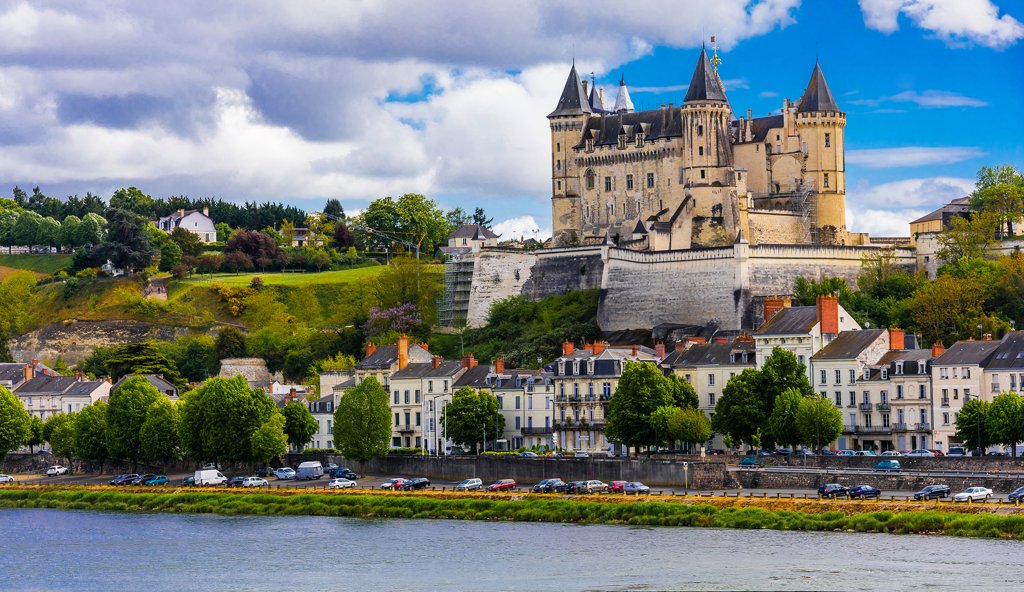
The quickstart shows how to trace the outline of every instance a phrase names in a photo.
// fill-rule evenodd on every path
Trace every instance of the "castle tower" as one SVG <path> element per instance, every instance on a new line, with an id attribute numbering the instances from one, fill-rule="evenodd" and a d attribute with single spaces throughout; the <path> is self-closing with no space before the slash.
<path id="1" fill-rule="evenodd" d="M 806 147 L 805 153 L 804 184 L 817 190 L 816 214 L 819 242 L 823 244 L 842 244 L 846 243 L 844 137 L 845 113 L 841 112 L 826 82 L 820 66 L 816 61 L 811 78 L 797 109 L 796 122 L 801 140 Z"/>
<path id="2" fill-rule="evenodd" d="M 570 244 L 576 241 L 582 224 L 579 181 L 580 177 L 573 154 L 573 147 L 579 143 L 583 129 L 593 110 L 585 89 L 573 63 L 572 67 L 555 110 L 548 115 L 551 130 L 552 210 L 553 239 L 555 244 Z"/>
<path id="3" fill-rule="evenodd" d="M 739 221 L 738 200 L 736 193 L 730 132 L 731 108 L 722 83 L 707 54 L 703 47 L 681 108 L 683 147 L 681 157 L 684 191 L 694 202 L 693 244 L 706 246 L 731 244 L 736 235 Z"/>

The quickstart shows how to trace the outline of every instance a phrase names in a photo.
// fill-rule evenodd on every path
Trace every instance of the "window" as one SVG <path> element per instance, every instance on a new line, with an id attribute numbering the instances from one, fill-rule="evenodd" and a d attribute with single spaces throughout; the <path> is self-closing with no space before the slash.
<path id="1" fill-rule="evenodd" d="M 825 172 L 823 180 L 823 187 L 828 188 L 829 186 L 829 174 Z"/>
<path id="2" fill-rule="evenodd" d="M 654 187 L 655 180 L 654 173 L 647 173 L 646 178 L 646 185 L 649 189 Z"/>
<path id="3" fill-rule="evenodd" d="M 708 377 L 708 385 L 710 386 L 714 386 L 715 382 L 715 378 L 714 374 L 709 374 Z"/>
<path id="4" fill-rule="evenodd" d="M 837 369 L 836 369 L 834 373 L 835 375 L 835 384 L 841 384 L 841 370 Z"/>
<path id="5" fill-rule="evenodd" d="M 825 133 L 824 140 L 824 146 L 826 147 L 830 147 L 830 133 Z"/>
<path id="6" fill-rule="evenodd" d="M 627 190 L 631 190 L 634 188 L 633 175 L 627 173 L 626 178 L 626 188 Z"/>
<path id="7" fill-rule="evenodd" d="M 604 179 L 604 190 L 609 193 L 612 189 L 612 177 L 608 176 L 607 175 Z"/>
<path id="8" fill-rule="evenodd" d="M 714 407 L 716 403 L 716 397 L 715 393 L 709 393 L 709 406 Z"/>

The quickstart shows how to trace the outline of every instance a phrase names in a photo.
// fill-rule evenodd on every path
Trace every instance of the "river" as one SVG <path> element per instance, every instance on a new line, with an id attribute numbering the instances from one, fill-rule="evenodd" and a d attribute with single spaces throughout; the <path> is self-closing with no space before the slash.
<path id="1" fill-rule="evenodd" d="M 233 517 L 209 515 L 130 514 L 28 509 L 0 511 L 0 591 L 216 590 L 249 591 L 327 590 L 733 590 L 737 589 L 780 590 L 1009 590 L 1022 585 L 1017 563 L 1024 554 L 1024 543 L 944 537 L 610 526 L 310 517 Z"/>

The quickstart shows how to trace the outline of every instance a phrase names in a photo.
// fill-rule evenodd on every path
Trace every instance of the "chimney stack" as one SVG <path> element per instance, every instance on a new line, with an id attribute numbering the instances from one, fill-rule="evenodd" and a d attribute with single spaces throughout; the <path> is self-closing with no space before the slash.
<path id="1" fill-rule="evenodd" d="M 817 298 L 817 319 L 820 325 L 820 332 L 822 335 L 829 334 L 838 335 L 839 331 L 838 316 L 838 298 L 834 295 L 819 295 Z"/>
<path id="2" fill-rule="evenodd" d="M 440 367 L 442 361 L 442 357 L 438 355 L 434 355 L 432 358 L 432 368 L 436 368 Z"/>
<path id="3" fill-rule="evenodd" d="M 409 361 L 409 354 L 408 349 L 409 343 L 409 339 L 407 335 L 403 333 L 398 338 L 397 342 L 399 370 L 404 369 Z"/>
<path id="4" fill-rule="evenodd" d="M 663 360 L 666 356 L 666 349 L 664 341 L 658 341 L 655 345 L 656 356 L 657 356 L 659 360 Z"/>
<path id="5" fill-rule="evenodd" d="M 931 354 L 932 358 L 936 358 L 940 356 L 944 353 L 945 349 L 942 340 L 937 340 L 932 346 L 931 350 Z"/>
<path id="6" fill-rule="evenodd" d="M 905 350 L 905 334 L 904 330 L 897 328 L 889 328 L 890 350 Z"/>
<path id="7" fill-rule="evenodd" d="M 371 341 L 366 344 L 366 350 L 365 357 L 368 358 L 376 352 L 377 348 L 376 344 Z"/>
<path id="8" fill-rule="evenodd" d="M 494 364 L 495 368 L 495 373 L 500 374 L 504 372 L 505 368 L 503 358 L 502 356 L 498 356 L 495 360 Z"/>
<path id="9" fill-rule="evenodd" d="M 477 366 L 478 364 L 477 360 L 474 357 L 472 353 L 468 353 L 463 357 L 462 364 L 466 369 L 471 369 Z"/>

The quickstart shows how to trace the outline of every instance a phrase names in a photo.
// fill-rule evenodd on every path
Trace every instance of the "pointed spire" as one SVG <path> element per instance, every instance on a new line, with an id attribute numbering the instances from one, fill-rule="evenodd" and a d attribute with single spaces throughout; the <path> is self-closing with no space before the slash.
<path id="1" fill-rule="evenodd" d="M 601 94 L 598 90 L 596 83 L 596 79 L 592 78 L 589 98 L 589 102 L 592 112 L 597 113 L 604 112 L 605 110 L 601 96 Z"/>
<path id="2" fill-rule="evenodd" d="M 615 113 L 634 112 L 634 106 L 629 95 L 629 91 L 625 84 L 624 75 L 620 77 L 619 93 L 616 99 L 614 109 Z"/>
<path id="3" fill-rule="evenodd" d="M 728 103 L 724 88 L 720 79 L 711 64 L 705 49 L 702 43 L 701 53 L 687 91 L 684 102 L 703 101 L 714 101 Z"/>
<path id="4" fill-rule="evenodd" d="M 798 107 L 798 112 L 839 112 L 840 110 L 826 82 L 817 59 L 810 80 Z"/>
<path id="5" fill-rule="evenodd" d="M 593 113 L 581 80 L 576 70 L 573 57 L 573 64 L 555 111 L 549 114 L 548 117 L 552 117 L 570 115 L 578 115 L 584 113 Z"/>

